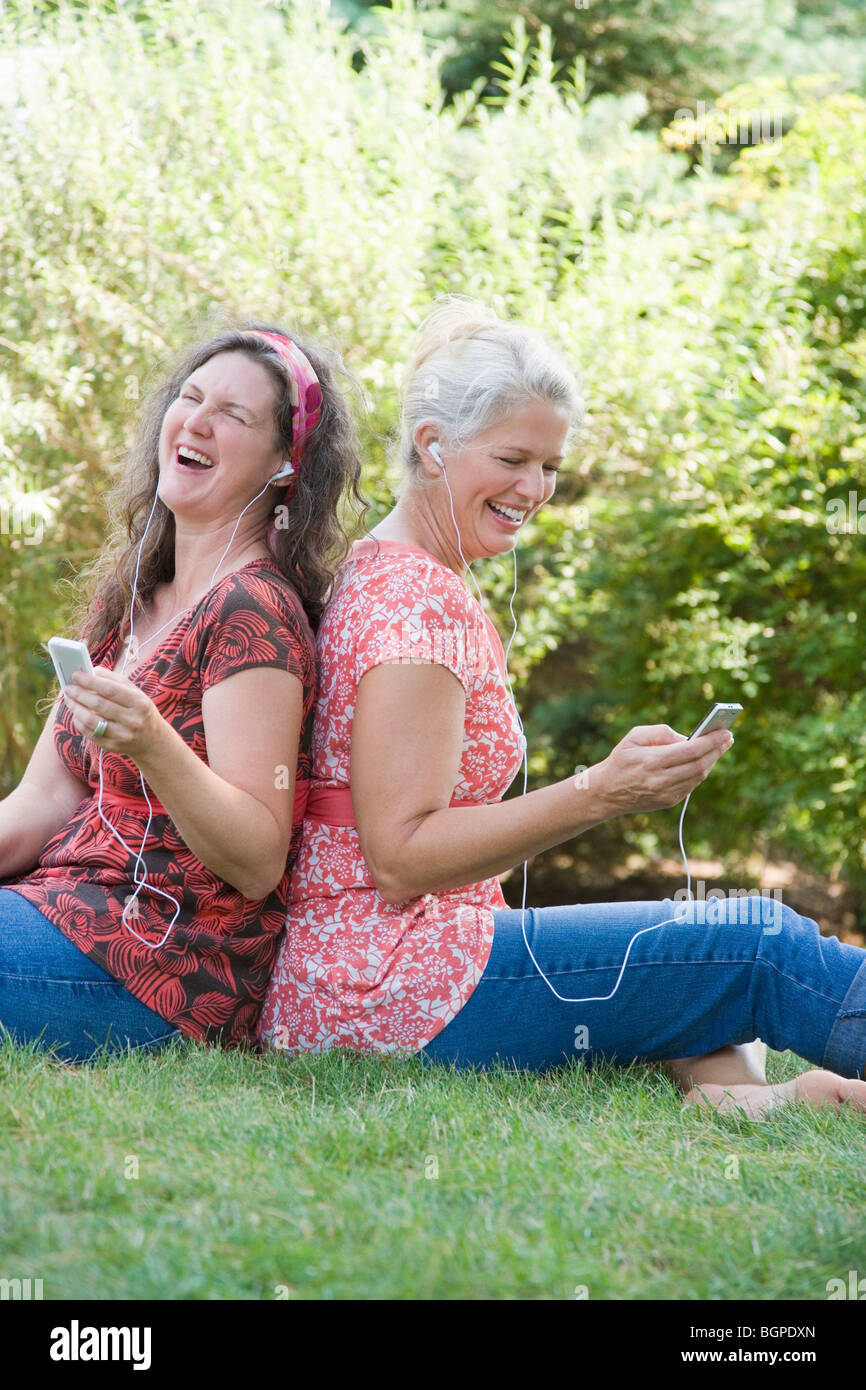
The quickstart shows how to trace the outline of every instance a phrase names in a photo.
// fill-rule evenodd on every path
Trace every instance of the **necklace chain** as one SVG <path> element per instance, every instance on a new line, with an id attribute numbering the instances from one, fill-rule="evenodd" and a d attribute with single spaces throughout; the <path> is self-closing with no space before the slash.
<path id="1" fill-rule="evenodd" d="M 178 618 L 188 612 L 200 602 L 201 597 L 181 610 L 176 610 L 169 619 L 147 638 L 139 640 L 132 630 L 124 645 L 127 650 L 126 660 L 135 659 L 143 647 L 148 644 Z"/>
<path id="2" fill-rule="evenodd" d="M 190 604 L 185 609 L 176 611 L 165 623 L 147 638 L 140 641 L 132 631 L 125 642 L 129 658 L 135 659 L 142 647 L 149 643 L 174 621 L 192 608 L 195 604 Z"/>

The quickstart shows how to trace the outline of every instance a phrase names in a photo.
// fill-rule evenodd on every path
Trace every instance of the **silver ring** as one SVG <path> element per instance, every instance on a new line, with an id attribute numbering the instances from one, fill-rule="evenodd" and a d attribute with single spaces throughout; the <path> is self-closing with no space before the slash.
<path id="1" fill-rule="evenodd" d="M 93 731 L 91 737 L 94 739 L 102 738 L 106 733 L 108 729 L 108 722 L 102 717 L 98 722 Z"/>

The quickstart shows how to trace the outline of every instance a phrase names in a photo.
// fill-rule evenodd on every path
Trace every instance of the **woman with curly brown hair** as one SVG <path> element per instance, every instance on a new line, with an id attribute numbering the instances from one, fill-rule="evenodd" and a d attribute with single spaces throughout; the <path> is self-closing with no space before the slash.
<path id="1" fill-rule="evenodd" d="M 67 1060 L 86 1060 L 100 1047 L 154 1046 L 177 1034 L 233 1046 L 250 1040 L 285 923 L 288 875 L 297 853 L 306 799 L 316 680 L 314 635 L 332 577 L 348 543 L 338 509 L 347 488 L 357 504 L 360 465 L 353 422 L 336 380 L 339 357 L 267 325 L 224 331 L 191 350 L 152 397 L 111 503 L 118 519 L 102 553 L 89 571 L 79 627 L 94 667 L 63 687 L 19 785 L 0 805 L 0 1025 L 18 1041 L 38 1040 Z"/>

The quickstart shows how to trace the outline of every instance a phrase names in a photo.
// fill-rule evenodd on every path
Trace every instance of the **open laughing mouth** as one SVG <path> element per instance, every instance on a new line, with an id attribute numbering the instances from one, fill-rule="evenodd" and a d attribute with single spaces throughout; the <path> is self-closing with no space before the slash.
<path id="1" fill-rule="evenodd" d="M 206 455 L 185 446 L 179 446 L 175 452 L 175 459 L 178 466 L 189 471 L 207 471 L 214 467 L 214 462 Z"/>
<path id="2" fill-rule="evenodd" d="M 519 529 L 526 517 L 527 512 L 519 508 L 507 507 L 487 501 L 486 505 L 491 511 L 499 523 L 511 530 Z"/>

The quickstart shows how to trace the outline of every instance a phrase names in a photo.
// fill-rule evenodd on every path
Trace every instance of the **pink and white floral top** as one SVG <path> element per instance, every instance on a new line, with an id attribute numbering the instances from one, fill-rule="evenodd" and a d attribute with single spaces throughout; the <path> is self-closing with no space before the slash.
<path id="1" fill-rule="evenodd" d="M 394 904 L 383 901 L 363 857 L 351 810 L 349 779 L 353 718 L 357 688 L 366 671 L 385 662 L 425 660 L 448 667 L 466 691 L 462 758 L 450 806 L 500 801 L 522 763 L 520 727 L 507 687 L 503 648 L 495 628 L 458 575 L 417 546 L 369 537 L 355 543 L 339 573 L 317 634 L 320 679 L 314 729 L 310 793 L 300 849 L 290 882 L 287 929 L 259 1022 L 260 1038 L 290 1051 L 321 1051 L 336 1045 L 367 1051 L 418 1050 L 432 1040 L 465 1004 L 482 975 L 493 941 L 493 909 L 507 906 L 497 877 Z"/>

